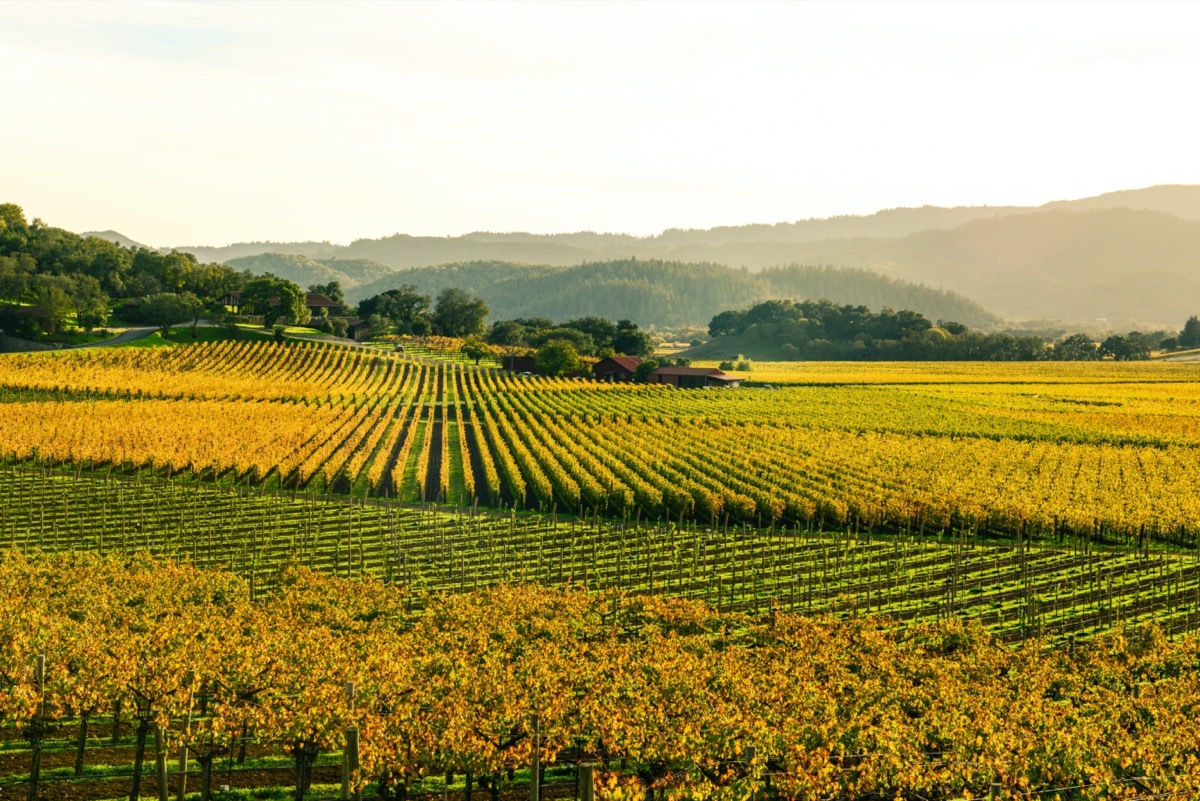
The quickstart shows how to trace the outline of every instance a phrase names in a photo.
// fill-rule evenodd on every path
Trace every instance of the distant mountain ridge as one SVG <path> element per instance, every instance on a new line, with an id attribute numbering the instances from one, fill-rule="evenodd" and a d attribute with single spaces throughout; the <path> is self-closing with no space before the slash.
<path id="1" fill-rule="evenodd" d="M 1083 199 L 1054 201 L 1037 207 L 1003 206 L 897 208 L 862 216 L 844 216 L 767 225 L 730 226 L 701 230 L 671 229 L 650 237 L 588 232 L 549 234 L 476 232 L 456 237 L 421 237 L 399 234 L 378 239 L 359 239 L 344 247 L 327 243 L 242 243 L 219 248 L 182 248 L 204 261 L 222 262 L 272 252 L 302 256 L 332 268 L 330 259 L 368 261 L 396 270 L 451 264 L 505 263 L 565 267 L 636 259 L 678 263 L 721 265 L 757 271 L 784 264 L 818 264 L 874 271 L 898 280 L 961 293 L 994 312 L 1018 320 L 1057 320 L 1124 327 L 1140 324 L 1176 326 L 1200 308 L 1200 185 L 1163 185 L 1142 189 L 1117 191 Z M 390 278 L 348 279 L 382 287 Z"/>
<path id="2" fill-rule="evenodd" d="M 1044 210 L 1062 210 L 1082 211 L 1127 208 L 1136 210 L 1164 212 L 1187 220 L 1200 220 L 1200 187 L 1193 185 L 1160 185 L 1142 189 L 1122 190 L 1106 193 L 1098 196 L 1076 200 L 1054 201 L 1039 207 Z"/>
<path id="3" fill-rule="evenodd" d="M 898 278 L 959 291 L 1005 317 L 1093 322 L 1101 317 L 1119 328 L 1137 322 L 1177 327 L 1191 315 L 1200 312 L 1200 221 L 1184 220 L 1168 213 L 1119 208 L 1087 211 L 1054 211 L 977 220 L 946 231 L 930 230 L 891 240 L 837 240 L 797 246 L 799 257 L 805 261 L 868 269 Z"/>
<path id="4" fill-rule="evenodd" d="M 1142 189 L 1118 191 L 1083 199 L 1054 201 L 1040 206 L 905 207 L 883 210 L 867 216 L 846 215 L 789 222 L 716 227 L 709 229 L 670 229 L 651 237 L 585 231 L 555 234 L 535 234 L 520 232 L 474 232 L 455 237 L 427 237 L 399 234 L 373 239 L 358 239 L 346 246 L 322 242 L 250 242 L 221 246 L 179 246 L 175 249 L 192 253 L 202 261 L 224 263 L 231 259 L 271 252 L 303 255 L 314 259 L 341 258 L 366 258 L 396 269 L 482 259 L 565 265 L 616 257 L 661 258 L 703 261 L 697 248 L 746 243 L 807 243 L 833 239 L 894 238 L 932 229 L 948 229 L 980 219 L 1055 210 L 1087 211 L 1120 208 L 1164 212 L 1188 220 L 1200 220 L 1200 185 L 1163 185 Z M 764 267 L 752 254 L 744 261 L 725 261 L 733 266 Z"/>

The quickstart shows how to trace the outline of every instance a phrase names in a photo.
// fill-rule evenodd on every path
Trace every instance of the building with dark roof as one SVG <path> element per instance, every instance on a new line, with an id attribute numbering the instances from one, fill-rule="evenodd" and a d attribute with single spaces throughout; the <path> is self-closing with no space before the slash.
<path id="1" fill-rule="evenodd" d="M 728 375 L 715 368 L 669 367 L 660 367 L 651 372 L 647 379 L 648 383 L 668 384 L 683 389 L 718 387 L 739 387 L 741 379 L 737 377 Z"/>
<path id="2" fill-rule="evenodd" d="M 603 359 L 594 366 L 591 371 L 591 378 L 611 382 L 631 382 L 638 366 L 644 361 L 640 358 L 635 356 L 614 356 Z"/>
<path id="3" fill-rule="evenodd" d="M 312 293 L 306 293 L 305 306 L 313 313 L 322 308 L 331 309 L 338 309 L 343 307 L 322 294 Z M 240 309 L 242 290 L 231 290 L 223 299 L 223 304 L 236 309 Z M 278 306 L 280 302 L 278 297 L 268 298 L 268 303 L 272 306 Z"/>
<path id="4" fill-rule="evenodd" d="M 537 367 L 536 358 L 532 356 L 526 356 L 508 355 L 503 357 L 502 362 L 502 369 L 510 372 L 527 373 L 537 373 Z"/>
<path id="5" fill-rule="evenodd" d="M 334 309 L 342 308 L 342 304 L 333 301 L 323 294 L 313 293 L 306 293 L 306 307 L 315 313 L 319 308 Z"/>
<path id="6" fill-rule="evenodd" d="M 349 319 L 346 321 L 347 327 L 347 337 L 359 342 L 367 340 L 371 334 L 371 329 L 368 323 L 360 319 Z"/>

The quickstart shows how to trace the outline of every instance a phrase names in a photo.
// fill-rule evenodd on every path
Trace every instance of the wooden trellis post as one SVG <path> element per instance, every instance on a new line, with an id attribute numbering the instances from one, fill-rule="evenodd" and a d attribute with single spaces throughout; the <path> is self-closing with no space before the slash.
<path id="1" fill-rule="evenodd" d="M 346 731 L 346 747 L 343 753 L 342 766 L 341 801 L 350 801 L 351 796 L 350 787 L 351 771 L 357 767 L 358 747 L 358 731 L 355 726 Z M 351 711 L 353 710 L 356 691 L 354 682 L 347 682 L 345 686 L 345 692 Z M 353 745 L 355 764 L 353 768 L 350 763 L 352 731 L 353 733 Z"/>
<path id="2" fill-rule="evenodd" d="M 29 778 L 28 801 L 36 801 L 40 775 L 40 768 L 42 744 L 43 722 L 45 711 L 45 693 L 44 689 L 45 671 L 45 655 L 36 655 L 34 669 L 34 676 L 39 692 L 39 703 L 37 712 L 30 728 L 31 766 Z"/>
<path id="3" fill-rule="evenodd" d="M 166 755 L 165 732 L 163 726 L 155 725 L 154 731 L 156 758 L 156 772 L 158 795 L 159 801 L 169 801 L 168 773 Z"/>
<path id="4" fill-rule="evenodd" d="M 594 763 L 588 762 L 581 762 L 579 765 L 579 797 L 580 801 L 594 801 Z"/>
<path id="5" fill-rule="evenodd" d="M 530 801 L 540 801 L 540 716 L 535 714 L 533 719 L 534 733 L 534 747 L 533 751 L 530 778 Z"/>
<path id="6" fill-rule="evenodd" d="M 177 801 L 185 801 L 187 781 L 189 752 L 186 739 L 190 734 L 192 719 L 193 692 L 192 687 L 195 681 L 195 672 L 190 670 L 185 675 L 184 682 L 188 689 L 188 705 L 184 727 L 184 743 L 181 747 L 179 762 L 179 769 L 180 775 Z"/>

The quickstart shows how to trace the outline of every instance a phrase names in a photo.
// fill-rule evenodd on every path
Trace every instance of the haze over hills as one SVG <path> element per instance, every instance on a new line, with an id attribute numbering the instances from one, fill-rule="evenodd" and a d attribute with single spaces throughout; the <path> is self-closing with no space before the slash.
<path id="1" fill-rule="evenodd" d="M 219 248 L 182 248 L 204 261 L 233 262 L 258 270 L 263 263 L 239 260 L 269 252 L 305 257 L 313 275 L 381 290 L 402 282 L 434 285 L 442 278 L 390 277 L 368 266 L 339 278 L 336 263 L 373 263 L 396 270 L 461 263 L 531 264 L 564 267 L 631 259 L 728 266 L 756 271 L 783 264 L 818 264 L 862 269 L 963 294 L 990 311 L 1015 320 L 1052 320 L 1123 327 L 1139 324 L 1177 326 L 1200 307 L 1200 186 L 1166 185 L 1048 203 L 1038 207 L 999 206 L 899 208 L 864 216 L 845 216 L 777 224 L 722 227 L 705 230 L 671 229 L 650 237 L 584 232 L 545 235 L 477 232 L 456 237 L 419 237 L 400 234 L 378 239 L 362 239 L 345 246 L 322 243 L 242 243 Z M 729 305 L 754 300 L 736 291 L 729 296 Z M 496 281 L 509 282 L 507 272 Z"/>
<path id="2" fill-rule="evenodd" d="M 239 271 L 248 270 L 257 275 L 272 273 L 304 287 L 314 284 L 325 284 L 335 281 L 339 282 L 343 290 L 348 292 L 362 284 L 394 275 L 393 269 L 369 260 L 332 258 L 319 259 L 297 254 L 268 253 L 231 259 L 224 263 Z"/>
<path id="3" fill-rule="evenodd" d="M 984 330 L 999 327 L 1001 320 L 961 294 L 935 289 L 865 271 L 791 265 L 755 273 L 718 264 L 631 259 L 564 267 L 487 262 L 470 262 L 399 271 L 345 293 L 350 303 L 407 283 L 432 296 L 445 287 L 458 287 L 479 295 L 488 303 L 492 319 L 547 317 L 560 321 L 593 315 L 615 320 L 628 318 L 644 326 L 706 325 L 715 314 L 771 298 L 827 298 L 838 303 L 914 310 L 933 320 L 951 320 Z"/>
<path id="4" fill-rule="evenodd" d="M 1200 220 L 1200 187 L 1192 185 L 1161 185 L 1142 189 L 1122 190 L 1106 193 L 1098 196 L 1076 200 L 1054 201 L 1039 207 L 1046 210 L 1061 209 L 1077 211 L 1124 208 L 1164 212 L 1188 220 Z"/>
<path id="5" fill-rule="evenodd" d="M 1114 209 L 1079 212 L 1054 211 L 977 220 L 947 231 L 930 230 L 891 240 L 838 240 L 797 246 L 799 260 L 870 269 L 899 278 L 957 290 L 1004 317 L 1090 321 L 1103 317 L 1114 323 L 1139 322 L 1175 326 L 1200 309 L 1200 221 L 1189 221 L 1161 212 Z"/>
<path id="6" fill-rule="evenodd" d="M 112 242 L 122 247 L 137 249 L 153 249 L 148 246 L 129 238 L 118 232 L 111 230 L 104 231 L 93 231 L 81 233 L 80 236 L 87 238 L 92 237 Z"/>

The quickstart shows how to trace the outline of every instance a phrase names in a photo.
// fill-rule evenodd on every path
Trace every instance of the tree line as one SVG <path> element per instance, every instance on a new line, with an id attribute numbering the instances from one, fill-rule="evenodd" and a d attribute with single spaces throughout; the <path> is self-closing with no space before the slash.
<path id="1" fill-rule="evenodd" d="M 603 358 L 619 354 L 646 357 L 654 352 L 654 340 L 635 323 L 625 318 L 616 322 L 596 316 L 581 317 L 560 324 L 544 316 L 495 321 L 489 328 L 486 323 L 489 309 L 484 300 L 456 287 L 446 287 L 439 292 L 436 300 L 410 283 L 359 301 L 358 312 L 374 331 L 417 336 L 438 335 L 465 339 L 461 352 L 477 361 L 501 351 L 534 355 L 541 373 L 548 375 L 565 375 L 583 370 L 583 358 Z"/>
<path id="2" fill-rule="evenodd" d="M 839 305 L 824 299 L 815 301 L 769 300 L 742 310 L 727 310 L 711 318 L 708 330 L 713 340 L 728 342 L 734 349 L 767 351 L 761 358 L 784 360 L 911 360 L 1021 361 L 1049 360 L 1080 361 L 1108 358 L 1121 361 L 1148 359 L 1152 350 L 1200 346 L 1200 320 L 1193 316 L 1177 337 L 1166 337 L 1167 331 L 1112 334 L 1099 342 L 1080 332 L 1052 341 L 1037 335 L 977 332 L 958 322 L 940 320 L 935 323 L 916 311 L 885 308 L 877 313 L 862 305 Z"/>
<path id="3" fill-rule="evenodd" d="M 360 317 L 368 322 L 373 332 L 421 336 L 435 335 L 462 338 L 482 335 L 486 330 L 486 320 L 490 310 L 484 301 L 457 287 L 446 287 L 439 292 L 435 301 L 431 295 L 422 292 L 413 284 L 406 284 L 365 299 L 358 303 L 357 310 Z"/>
<path id="4" fill-rule="evenodd" d="M 201 264 L 193 255 L 176 251 L 164 252 L 141 247 L 128 248 L 98 237 L 85 237 L 35 220 L 28 222 L 22 209 L 14 204 L 0 204 L 0 303 L 0 325 L 7 331 L 24 335 L 57 334 L 71 319 L 87 332 L 108 322 L 113 299 L 136 298 L 140 301 L 121 310 L 135 322 L 179 324 L 208 312 L 232 291 L 245 289 L 256 277 L 219 264 Z"/>
<path id="5" fill-rule="evenodd" d="M 527 318 L 499 321 L 493 324 L 487 335 L 487 342 L 492 346 L 525 351 L 533 356 L 540 374 L 554 377 L 581 373 L 587 368 L 584 358 L 600 360 L 618 355 L 646 358 L 653 354 L 655 345 L 653 339 L 634 322 L 624 319 L 614 322 L 595 316 L 588 316 L 557 324 L 546 318 Z"/>
<path id="6" fill-rule="evenodd" d="M 323 295 L 336 304 L 331 315 L 324 307 L 310 313 L 306 292 L 296 283 L 270 273 L 258 275 L 219 264 L 202 264 L 190 253 L 123 246 L 99 237 L 85 237 L 35 220 L 29 223 L 19 205 L 0 203 L 0 329 L 19 335 L 57 334 L 71 320 L 86 331 L 106 324 L 113 313 L 126 323 L 154 325 L 165 333 L 173 326 L 189 322 L 194 326 L 202 318 L 219 323 L 229 318 L 231 308 L 242 316 L 259 316 L 268 328 L 280 323 L 303 325 L 311 323 L 330 334 L 345 335 L 346 326 L 341 317 L 350 312 L 338 281 L 310 285 L 306 291 Z M 114 309 L 114 299 L 129 299 Z"/>

